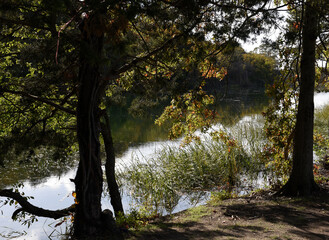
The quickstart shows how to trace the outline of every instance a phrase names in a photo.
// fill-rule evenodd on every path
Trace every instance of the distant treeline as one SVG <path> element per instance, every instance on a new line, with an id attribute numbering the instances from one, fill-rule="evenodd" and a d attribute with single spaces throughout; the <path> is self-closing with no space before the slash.
<path id="1" fill-rule="evenodd" d="M 265 54 L 247 53 L 240 47 L 234 46 L 217 55 L 216 63 L 217 67 L 225 69 L 227 73 L 223 79 L 212 77 L 206 79 L 203 88 L 207 94 L 214 95 L 217 100 L 229 94 L 241 94 L 241 91 L 246 92 L 254 91 L 259 92 L 264 92 L 266 85 L 273 83 L 274 79 L 279 73 L 275 59 Z M 173 75 L 170 83 L 164 82 L 159 78 L 153 82 L 136 84 L 134 88 L 128 91 L 122 90 L 112 95 L 111 101 L 111 105 L 119 105 L 134 115 L 145 116 L 150 115 L 157 116 L 162 113 L 164 106 L 168 105 L 172 96 L 179 95 L 194 89 L 199 89 L 201 82 L 205 80 L 197 69 L 190 71 L 182 71 Z M 149 87 L 152 83 L 152 89 Z"/>
<path id="2" fill-rule="evenodd" d="M 258 90 L 259 91 L 264 91 L 267 84 L 273 83 L 275 77 L 279 75 L 279 71 L 277 67 L 275 59 L 271 57 L 264 54 L 252 53 L 246 53 L 242 48 L 238 47 L 233 50 L 234 51 L 224 53 L 219 56 L 218 60 L 227 70 L 227 74 L 222 81 L 217 80 L 219 79 L 212 78 L 207 80 L 206 89 L 208 93 L 216 95 L 220 92 L 227 91 L 238 88 Z"/>

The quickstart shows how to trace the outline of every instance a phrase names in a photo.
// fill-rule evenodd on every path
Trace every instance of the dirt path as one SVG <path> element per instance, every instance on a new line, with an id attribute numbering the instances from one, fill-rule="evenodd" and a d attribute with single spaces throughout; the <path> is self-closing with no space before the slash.
<path id="1" fill-rule="evenodd" d="M 272 198 L 264 198 L 264 194 L 258 194 L 249 198 L 229 199 L 216 204 L 208 204 L 205 206 L 200 206 L 174 215 L 169 217 L 164 217 L 151 222 L 144 231 L 134 232 L 127 238 L 132 240 L 143 239 L 151 240 L 170 239 L 180 240 L 189 239 L 195 240 L 216 239 L 310 239 L 314 240 L 321 239 L 329 239 L 329 196 L 328 191 L 320 196 L 306 199 Z"/>

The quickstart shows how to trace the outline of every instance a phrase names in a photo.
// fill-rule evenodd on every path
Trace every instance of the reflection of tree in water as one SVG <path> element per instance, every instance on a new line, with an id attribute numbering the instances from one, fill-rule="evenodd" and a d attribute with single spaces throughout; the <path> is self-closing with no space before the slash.
<path id="1" fill-rule="evenodd" d="M 16 183 L 28 180 L 33 185 L 46 181 L 46 177 L 54 175 L 60 176 L 68 171 L 76 165 L 77 153 L 72 153 L 68 155 L 59 151 L 54 147 L 41 147 L 24 151 L 17 155 L 14 151 L 7 155 L 3 162 L 4 166 L 0 168 L 0 188 L 12 185 Z M 116 109 L 111 115 L 114 119 L 113 123 L 113 130 L 114 144 L 117 156 L 122 155 L 130 147 L 152 141 L 167 139 L 167 132 L 165 127 L 160 127 L 154 124 L 153 118 L 137 118 L 130 115 L 126 109 Z M 217 104 L 217 110 L 219 113 L 221 123 L 226 126 L 231 126 L 240 120 L 245 116 L 255 113 L 261 113 L 268 103 L 268 99 L 261 93 L 253 93 L 245 92 L 245 94 L 241 94 L 239 89 L 239 94 L 235 94 L 232 89 L 227 96 Z"/>
<path id="2" fill-rule="evenodd" d="M 111 108 L 110 116 L 115 150 L 117 156 L 121 156 L 130 147 L 140 144 L 153 141 L 166 140 L 168 139 L 168 131 L 166 126 L 159 126 L 154 124 L 155 117 L 135 117 L 130 114 L 127 108 L 115 106 Z M 226 93 L 224 98 L 217 102 L 215 107 L 219 115 L 219 122 L 226 126 L 233 126 L 246 115 L 256 114 L 260 114 L 268 104 L 269 100 L 264 94 L 262 89 L 236 89 L 230 88 L 228 92 Z"/>
<path id="3" fill-rule="evenodd" d="M 127 108 L 121 107 L 111 107 L 110 117 L 112 129 L 112 134 L 114 141 L 115 152 L 117 156 L 122 155 L 128 148 L 140 144 L 160 140 L 164 140 L 168 138 L 168 133 L 165 128 L 155 125 L 154 122 L 155 118 L 150 116 L 144 117 L 133 116 L 129 113 Z"/>
<path id="4" fill-rule="evenodd" d="M 7 186 L 11 186 L 20 182 L 29 181 L 31 185 L 36 185 L 45 182 L 47 177 L 54 176 L 60 176 L 68 172 L 71 168 L 77 164 L 77 153 L 72 153 L 71 155 L 61 154 L 54 148 L 50 147 L 41 147 L 31 150 L 25 151 L 17 155 L 13 153 L 8 155 L 8 156 L 4 161 L 4 165 L 0 169 L 0 189 Z"/>
<path id="5" fill-rule="evenodd" d="M 238 122 L 244 117 L 250 115 L 257 114 L 261 114 L 268 105 L 269 99 L 262 93 L 256 93 L 234 94 L 230 94 L 217 104 L 216 109 L 219 115 L 219 122 L 225 126 L 229 127 L 234 125 Z"/>

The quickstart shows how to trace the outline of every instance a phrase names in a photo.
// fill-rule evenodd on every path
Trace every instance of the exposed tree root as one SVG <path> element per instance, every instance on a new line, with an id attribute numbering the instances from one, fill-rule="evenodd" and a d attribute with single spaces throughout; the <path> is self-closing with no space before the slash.
<path id="1" fill-rule="evenodd" d="M 320 189 L 320 187 L 316 184 L 314 180 L 309 182 L 308 184 L 301 184 L 297 182 L 297 183 L 294 182 L 290 179 L 279 191 L 274 194 L 274 196 L 284 196 L 291 197 L 306 196 L 310 196 L 314 193 L 319 191 Z"/>
<path id="2" fill-rule="evenodd" d="M 5 190 L 0 190 L 0 196 L 5 197 L 7 197 L 13 199 L 18 202 L 21 206 L 22 207 L 18 209 L 12 214 L 12 218 L 15 219 L 18 213 L 22 212 L 22 211 L 41 217 L 46 217 L 56 219 L 67 216 L 74 212 L 75 210 L 75 205 L 71 205 L 70 207 L 64 209 L 54 210 L 50 210 L 37 207 L 28 202 L 27 199 L 18 193 L 13 191 L 12 189 L 3 189 Z"/>

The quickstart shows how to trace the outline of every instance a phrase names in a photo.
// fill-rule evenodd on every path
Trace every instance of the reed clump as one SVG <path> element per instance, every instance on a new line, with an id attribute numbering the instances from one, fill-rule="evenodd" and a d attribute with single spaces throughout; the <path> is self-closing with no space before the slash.
<path id="1" fill-rule="evenodd" d="M 198 202 L 203 197 L 213 191 L 226 191 L 230 192 L 235 191 L 235 187 L 243 185 L 246 180 L 251 181 L 257 178 L 259 173 L 264 171 L 265 164 L 261 158 L 261 150 L 264 146 L 264 141 L 265 137 L 261 134 L 262 125 L 252 119 L 249 121 L 245 121 L 228 130 L 222 129 L 212 132 L 206 136 L 202 136 L 201 141 L 182 146 L 173 147 L 165 146 L 152 157 L 147 159 L 135 157 L 129 165 L 123 167 L 118 174 L 118 178 L 128 195 L 133 198 L 134 204 L 151 214 L 164 213 L 171 213 L 179 201 L 185 201 L 187 197 L 190 202 Z"/>

